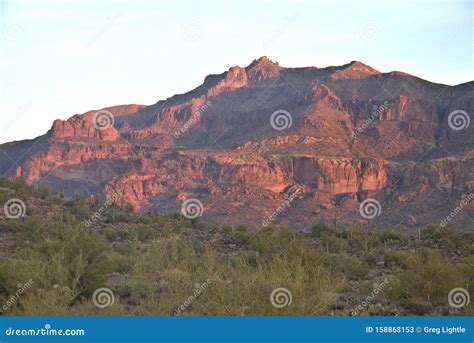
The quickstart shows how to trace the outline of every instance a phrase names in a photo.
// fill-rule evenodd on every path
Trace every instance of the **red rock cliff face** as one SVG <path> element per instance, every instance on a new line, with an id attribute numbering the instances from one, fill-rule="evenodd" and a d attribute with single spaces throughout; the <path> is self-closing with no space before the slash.
<path id="1" fill-rule="evenodd" d="M 78 117 L 64 121 L 58 120 L 54 121 L 52 129 L 52 136 L 57 139 L 74 138 L 96 138 L 102 140 L 109 141 L 113 141 L 119 139 L 120 135 L 117 130 L 113 128 L 109 128 L 102 130 L 97 130 L 92 124 L 89 120 Z"/>
<path id="2" fill-rule="evenodd" d="M 474 107 L 473 82 L 452 87 L 431 83 L 400 72 L 382 73 L 357 61 L 339 67 L 317 68 L 285 68 L 263 56 L 246 67 L 233 67 L 221 74 L 208 76 L 202 85 L 187 93 L 175 96 L 150 106 L 134 105 L 117 106 L 73 116 L 66 121 L 56 120 L 47 134 L 31 141 L 9 143 L 0 146 L 0 174 L 25 177 L 30 183 L 39 183 L 63 190 L 69 195 L 96 195 L 103 199 L 117 195 L 122 205 L 132 204 L 137 211 L 154 211 L 165 213 L 180 211 L 181 203 L 188 198 L 197 198 L 204 204 L 204 218 L 258 228 L 292 193 L 292 205 L 281 213 L 273 224 L 291 223 L 305 230 L 314 222 L 332 222 L 335 215 L 341 223 L 378 226 L 389 224 L 420 226 L 440 220 L 464 193 L 473 192 L 474 154 L 473 124 L 461 130 L 453 130 L 448 123 L 449 113 L 460 109 L 472 115 Z M 383 214 L 369 221 L 358 214 L 361 201 L 374 197 L 381 205 Z M 469 225 L 467 219 L 459 215 L 459 225 Z M 104 121 L 97 120 L 99 114 L 105 114 Z M 276 123 L 275 115 L 285 115 Z"/>

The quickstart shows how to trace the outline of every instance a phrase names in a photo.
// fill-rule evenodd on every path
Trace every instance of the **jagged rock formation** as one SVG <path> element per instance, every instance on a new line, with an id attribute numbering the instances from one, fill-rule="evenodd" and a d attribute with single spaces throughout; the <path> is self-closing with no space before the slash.
<path id="1" fill-rule="evenodd" d="M 448 115 L 454 111 L 461 110 L 472 116 L 474 105 L 474 81 L 453 87 L 433 83 L 399 72 L 382 73 L 357 61 L 338 67 L 316 68 L 286 68 L 263 57 L 244 68 L 236 66 L 221 74 L 207 76 L 202 85 L 187 93 L 174 96 L 150 106 L 134 105 L 117 106 L 74 116 L 65 121 L 56 120 L 48 133 L 32 140 L 4 144 L 0 146 L 0 175 L 23 177 L 30 182 L 61 189 L 67 194 L 96 195 L 106 199 L 117 193 L 122 204 L 132 204 L 137 211 L 177 212 L 186 198 L 198 198 L 204 205 L 204 217 L 257 228 L 297 189 L 299 195 L 275 220 L 274 225 L 291 224 L 305 230 L 313 222 L 334 222 L 373 226 L 389 224 L 411 227 L 440 222 L 458 205 L 462 194 L 474 193 L 474 124 L 457 131 L 448 126 Z M 376 198 L 382 206 L 382 213 L 371 221 L 360 216 L 359 205 L 365 198 Z M 462 228 L 473 228 L 471 204 L 452 221 Z M 106 123 L 97 123 L 105 115 Z"/>

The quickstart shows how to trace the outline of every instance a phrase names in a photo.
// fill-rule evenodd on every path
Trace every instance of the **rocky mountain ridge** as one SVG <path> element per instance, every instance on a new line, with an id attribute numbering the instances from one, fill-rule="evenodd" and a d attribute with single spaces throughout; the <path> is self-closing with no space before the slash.
<path id="1" fill-rule="evenodd" d="M 48 133 L 35 139 L 0 145 L 0 175 L 23 177 L 29 182 L 44 185 L 64 191 L 66 195 L 95 195 L 104 200 L 117 194 L 121 205 L 132 204 L 137 211 L 178 212 L 186 199 L 198 199 L 202 204 L 203 217 L 227 224 L 244 224 L 257 230 L 270 215 L 273 219 L 271 225 L 279 226 L 292 225 L 305 231 L 314 222 L 346 223 L 370 227 L 393 225 L 411 228 L 439 222 L 451 213 L 464 197 L 474 192 L 474 128 L 468 124 L 474 108 L 474 82 L 451 86 L 432 83 L 401 72 L 382 73 L 358 61 L 335 67 L 286 68 L 262 56 L 245 67 L 236 66 L 221 74 L 207 76 L 202 85 L 187 93 L 174 96 L 150 106 L 136 105 L 115 106 L 74 116 L 65 121 L 56 119 Z M 473 206 L 471 202 L 452 221 L 462 229 L 473 228 Z M 366 199 L 374 199 L 381 205 L 375 218 L 365 218 L 358 210 Z M 299 192 L 277 216 L 272 216 L 294 192 Z"/>

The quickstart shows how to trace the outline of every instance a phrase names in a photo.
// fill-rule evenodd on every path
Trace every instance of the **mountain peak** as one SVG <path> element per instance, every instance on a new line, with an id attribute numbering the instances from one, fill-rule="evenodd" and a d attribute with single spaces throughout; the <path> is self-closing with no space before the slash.
<path id="1" fill-rule="evenodd" d="M 262 67 L 263 66 L 279 66 L 279 64 L 280 63 L 271 61 L 267 56 L 262 56 L 257 59 L 253 60 L 251 64 L 247 67 L 250 68 L 252 68 L 258 66 Z"/>
<path id="2" fill-rule="evenodd" d="M 278 62 L 273 62 L 267 56 L 263 56 L 251 62 L 249 66 L 245 68 L 249 76 L 250 80 L 255 81 L 260 81 L 268 78 L 275 77 L 279 75 L 282 68 L 279 66 Z"/>
<path id="3" fill-rule="evenodd" d="M 364 78 L 368 76 L 376 74 L 380 74 L 381 73 L 377 70 L 359 61 L 355 60 L 347 64 L 343 65 L 335 72 L 331 75 L 333 79 L 337 80 L 340 79 L 359 79 Z"/>

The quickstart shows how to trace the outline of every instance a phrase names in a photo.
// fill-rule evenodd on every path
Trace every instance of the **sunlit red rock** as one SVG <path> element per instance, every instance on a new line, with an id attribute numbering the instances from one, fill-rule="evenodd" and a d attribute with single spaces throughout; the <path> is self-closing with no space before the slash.
<path id="1" fill-rule="evenodd" d="M 402 224 L 411 227 L 439 221 L 463 194 L 474 191 L 474 146 L 473 123 L 463 131 L 453 131 L 446 122 L 450 112 L 461 109 L 474 116 L 474 82 L 451 87 L 432 83 L 401 72 L 382 73 L 358 61 L 338 67 L 316 68 L 286 68 L 262 56 L 246 67 L 235 66 L 223 73 L 206 77 L 203 84 L 195 89 L 149 106 L 137 105 L 116 106 L 72 116 L 67 120 L 56 120 L 48 133 L 33 140 L 0 145 L 0 174 L 19 177 L 63 191 L 68 195 L 96 195 L 103 200 L 116 194 L 121 205 L 132 204 L 137 211 L 179 212 L 181 203 L 188 198 L 197 198 L 205 205 L 204 218 L 257 228 L 293 192 L 299 191 L 290 207 L 280 214 L 274 224 L 290 222 L 300 229 L 306 229 L 314 222 L 341 223 L 356 225 Z M 358 214 L 358 205 L 369 196 L 376 199 L 382 204 L 382 214 L 370 223 Z M 283 110 L 291 114 L 291 127 L 275 131 L 270 122 L 271 114 Z M 100 110 L 113 114 L 113 125 L 101 130 L 94 126 L 94 116 Z M 457 219 L 461 225 L 473 225 L 461 214 Z"/>

